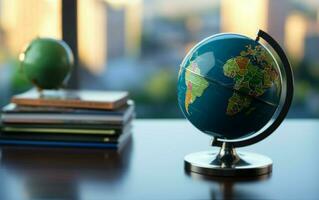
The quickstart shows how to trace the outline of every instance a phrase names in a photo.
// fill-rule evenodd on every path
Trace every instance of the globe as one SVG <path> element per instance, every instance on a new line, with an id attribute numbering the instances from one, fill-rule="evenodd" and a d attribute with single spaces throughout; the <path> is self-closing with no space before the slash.
<path id="1" fill-rule="evenodd" d="M 178 90 L 178 102 L 181 109 L 186 118 L 196 127 L 201 131 L 212 136 L 225 139 L 239 139 L 247 137 L 259 131 L 271 120 L 279 105 L 282 89 L 282 77 L 279 66 L 275 58 L 269 50 L 258 41 L 239 34 L 218 34 L 205 39 L 199 43 L 187 54 L 182 63 L 179 70 L 177 92 Z"/>
<path id="2" fill-rule="evenodd" d="M 63 41 L 50 38 L 37 38 L 32 40 L 25 50 L 20 56 L 21 65 L 25 74 L 30 81 L 39 89 L 57 89 L 63 85 L 69 75 L 73 65 L 73 55 L 71 50 L 69 46 Z"/>

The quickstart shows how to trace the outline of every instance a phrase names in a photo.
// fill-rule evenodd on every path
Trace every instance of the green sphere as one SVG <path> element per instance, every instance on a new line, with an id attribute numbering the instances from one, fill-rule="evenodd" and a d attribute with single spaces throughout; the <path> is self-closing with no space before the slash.
<path id="1" fill-rule="evenodd" d="M 34 85 L 40 89 L 57 89 L 61 87 L 68 78 L 74 63 L 72 51 L 68 45 L 64 41 L 48 38 L 38 38 L 31 41 L 24 52 L 20 55 L 20 59 L 23 70 L 27 77 Z"/>

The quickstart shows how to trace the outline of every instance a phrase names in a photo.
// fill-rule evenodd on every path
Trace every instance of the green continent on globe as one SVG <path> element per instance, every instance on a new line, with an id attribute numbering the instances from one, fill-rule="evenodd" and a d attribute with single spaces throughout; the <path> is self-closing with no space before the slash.
<path id="1" fill-rule="evenodd" d="M 258 97 L 264 94 L 266 90 L 270 88 L 274 85 L 279 88 L 279 77 L 278 73 L 275 68 L 276 65 L 268 53 L 262 46 L 258 45 L 253 48 L 249 45 L 246 51 L 241 51 L 239 56 L 227 60 L 223 67 L 224 75 L 234 80 L 234 84 L 233 88 L 235 92 L 233 94 L 228 101 L 227 109 L 225 114 L 232 116 L 240 112 L 244 109 L 249 107 L 253 98 Z M 245 113 L 248 114 L 255 109 L 251 108 Z"/>
<path id="2" fill-rule="evenodd" d="M 201 97 L 204 91 L 208 86 L 209 84 L 207 80 L 201 76 L 201 74 L 200 70 L 196 62 L 191 61 L 189 65 L 186 67 L 185 78 L 186 89 L 185 104 L 185 108 L 187 113 L 190 114 L 189 111 L 189 105 L 193 103 L 199 97 Z"/>

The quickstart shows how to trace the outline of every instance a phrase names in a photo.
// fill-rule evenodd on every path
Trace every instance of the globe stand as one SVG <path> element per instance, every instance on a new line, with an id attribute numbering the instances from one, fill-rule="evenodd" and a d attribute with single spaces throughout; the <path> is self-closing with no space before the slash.
<path id="1" fill-rule="evenodd" d="M 214 138 L 211 146 L 217 146 L 221 148 L 219 152 L 215 151 L 208 151 L 193 153 L 184 157 L 185 167 L 187 171 L 205 175 L 222 176 L 248 176 L 252 177 L 267 174 L 272 171 L 272 160 L 265 156 L 253 153 L 240 151 L 239 153 L 236 153 L 235 147 L 242 147 L 258 143 L 273 133 L 279 126 L 287 115 L 293 96 L 293 78 L 292 69 L 288 60 L 283 50 L 280 46 L 270 35 L 260 29 L 257 34 L 256 41 L 260 41 L 260 38 L 267 42 L 277 54 L 281 61 L 283 73 L 285 76 L 285 81 L 283 91 L 284 92 L 281 99 L 282 105 L 278 112 L 278 114 L 272 123 L 263 131 L 253 137 L 244 139 L 237 141 L 226 140 L 221 138 Z"/>
<path id="2" fill-rule="evenodd" d="M 247 152 L 240 151 L 238 154 L 235 149 L 231 143 L 223 142 L 221 147 L 219 151 L 207 151 L 192 153 L 187 155 L 184 159 L 185 165 L 185 169 L 188 171 L 206 175 L 221 176 L 258 176 L 270 173 L 272 170 L 272 160 L 265 156 L 258 154 Z"/>

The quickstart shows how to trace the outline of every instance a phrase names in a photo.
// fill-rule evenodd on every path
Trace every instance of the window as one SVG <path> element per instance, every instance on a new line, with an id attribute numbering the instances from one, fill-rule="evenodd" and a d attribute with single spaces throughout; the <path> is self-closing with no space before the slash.
<path id="1" fill-rule="evenodd" d="M 264 29 L 280 42 L 289 56 L 294 69 L 295 79 L 295 96 L 293 106 L 289 114 L 290 117 L 319 117 L 319 58 L 318 54 L 319 44 L 319 2 L 315 0 L 300 1 L 290 0 L 277 1 L 273 0 L 200 0 L 196 1 L 182 0 L 68 0 L 76 3 L 77 11 L 76 25 L 67 23 L 62 16 L 62 12 L 66 17 L 72 13 L 62 7 L 67 0 L 0 0 L 0 75 L 1 105 L 7 104 L 11 95 L 26 90 L 31 86 L 19 71 L 19 65 L 16 59 L 18 54 L 26 43 L 35 37 L 46 37 L 63 38 L 62 27 L 70 29 L 76 28 L 77 38 L 76 42 L 79 58 L 76 71 L 78 78 L 77 87 L 85 89 L 120 90 L 129 90 L 132 98 L 137 102 L 137 117 L 181 117 L 176 98 L 176 82 L 179 65 L 188 50 L 195 44 L 206 37 L 221 32 L 236 32 L 245 34 L 253 37 L 258 28 Z"/>

